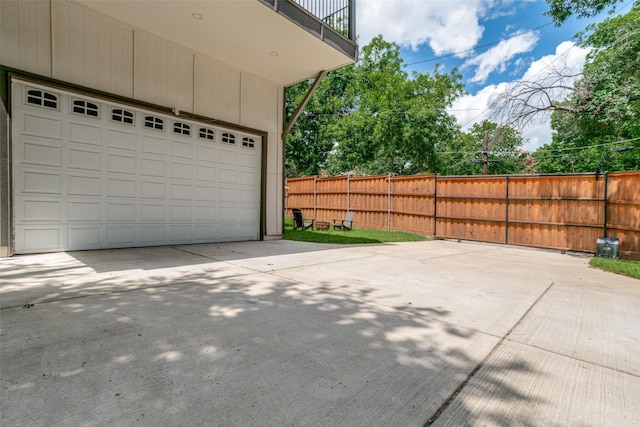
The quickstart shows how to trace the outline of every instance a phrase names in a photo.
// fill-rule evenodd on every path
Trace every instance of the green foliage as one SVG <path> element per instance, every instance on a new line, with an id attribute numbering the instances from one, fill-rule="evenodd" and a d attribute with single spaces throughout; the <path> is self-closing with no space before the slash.
<path id="1" fill-rule="evenodd" d="M 621 260 L 598 257 L 595 257 L 591 259 L 589 264 L 593 267 L 599 268 L 603 270 L 630 277 L 640 279 L 640 262 L 636 261 Z"/>
<path id="2" fill-rule="evenodd" d="M 447 113 L 446 109 L 462 92 L 461 75 L 455 70 L 449 73 L 441 73 L 438 68 L 432 73 L 408 75 L 403 69 L 399 45 L 385 41 L 379 35 L 362 49 L 360 61 L 356 65 L 328 73 L 294 127 L 286 147 L 287 176 L 314 175 L 324 171 L 334 175 L 349 172 L 361 174 L 379 174 L 383 173 L 410 174 L 437 171 L 436 143 L 453 138 L 459 130 L 455 118 Z M 305 82 L 287 89 L 287 117 L 291 115 L 311 83 Z"/>
<path id="3" fill-rule="evenodd" d="M 551 16 L 555 24 L 559 25 L 566 21 L 571 16 L 575 14 L 580 18 L 594 17 L 608 8 L 609 13 L 614 13 L 616 9 L 616 5 L 624 0 L 546 0 L 550 7 L 549 11 L 544 14 Z"/>
<path id="4" fill-rule="evenodd" d="M 552 142 L 539 149 L 534 156 L 537 162 L 536 171 L 540 173 L 633 170 L 640 170 L 640 72 L 640 2 L 636 1 L 630 11 L 626 14 L 608 18 L 596 25 L 589 26 L 579 36 L 581 46 L 592 48 L 583 70 L 584 77 L 575 84 L 575 91 L 563 104 L 576 113 L 559 110 L 553 111 L 551 124 L 553 131 Z"/>
<path id="5" fill-rule="evenodd" d="M 439 171 L 444 175 L 478 175 L 483 173 L 483 155 L 484 133 L 487 132 L 488 146 L 488 174 L 505 174 L 526 173 L 531 171 L 531 159 L 528 153 L 522 149 L 523 139 L 520 133 L 514 128 L 500 126 L 496 123 L 484 119 L 483 123 L 475 123 L 469 132 L 461 132 L 454 138 L 438 145 L 439 159 Z"/>
<path id="6" fill-rule="evenodd" d="M 328 74 L 322 81 L 307 105 L 303 114 L 296 123 L 287 139 L 285 147 L 285 167 L 287 176 L 292 177 L 314 175 L 320 174 L 326 163 L 329 154 L 333 148 L 333 138 L 338 117 L 349 112 L 353 107 L 354 99 L 349 87 L 354 77 L 354 66 L 347 66 Z M 285 95 L 285 110 L 286 122 L 290 120 L 296 108 L 302 101 L 314 81 L 308 80 L 287 88 Z"/>

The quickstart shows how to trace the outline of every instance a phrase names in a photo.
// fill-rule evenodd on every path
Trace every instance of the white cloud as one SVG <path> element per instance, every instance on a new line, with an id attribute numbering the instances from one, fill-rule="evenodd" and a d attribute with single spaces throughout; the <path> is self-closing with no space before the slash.
<path id="1" fill-rule="evenodd" d="M 552 77 L 550 71 L 554 70 L 561 71 L 568 75 L 581 73 L 588 50 L 578 47 L 572 42 L 567 41 L 559 44 L 556 48 L 554 54 L 545 56 L 533 62 L 519 80 L 544 82 Z M 466 95 L 457 100 L 450 110 L 464 130 L 468 130 L 472 125 L 486 119 L 492 119 L 492 112 L 490 107 L 495 99 L 512 83 L 506 82 L 500 84 L 488 85 L 473 95 Z M 551 142 L 550 118 L 546 116 L 521 131 L 526 141 L 524 148 L 530 151 L 534 151 L 541 146 Z M 554 100 L 560 100 L 567 96 L 567 91 L 558 91 L 554 94 Z M 563 81 L 571 85 L 577 77 Z"/>
<path id="2" fill-rule="evenodd" d="M 462 69 L 477 66 L 476 74 L 468 81 L 472 83 L 485 83 L 490 74 L 495 71 L 504 72 L 507 68 L 508 62 L 517 55 L 523 53 L 531 51 L 536 44 L 539 38 L 537 33 L 525 33 L 523 34 L 506 40 L 502 40 L 499 44 L 467 61 L 463 64 Z"/>
<path id="3" fill-rule="evenodd" d="M 462 51 L 473 48 L 481 38 L 484 29 L 479 23 L 480 18 L 486 15 L 488 8 L 493 5 L 494 0 L 478 0 L 474 1 L 462 0 L 434 1 L 416 0 L 357 0 L 357 30 L 360 37 L 359 42 L 361 46 L 368 44 L 373 37 L 382 34 L 385 40 L 398 43 L 403 46 L 409 46 L 415 50 L 419 45 L 427 43 L 436 55 Z"/>

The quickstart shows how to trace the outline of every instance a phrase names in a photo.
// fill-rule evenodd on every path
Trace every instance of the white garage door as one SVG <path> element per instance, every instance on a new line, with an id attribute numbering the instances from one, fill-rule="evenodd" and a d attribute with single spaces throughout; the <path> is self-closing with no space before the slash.
<path id="1" fill-rule="evenodd" d="M 13 81 L 12 88 L 13 193 L 16 253 L 25 253 L 260 239 L 261 137 L 101 100 L 29 83 Z"/>

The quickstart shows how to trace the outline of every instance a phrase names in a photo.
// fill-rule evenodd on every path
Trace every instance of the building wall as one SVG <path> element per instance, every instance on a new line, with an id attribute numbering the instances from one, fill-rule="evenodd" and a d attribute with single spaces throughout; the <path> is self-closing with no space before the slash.
<path id="1" fill-rule="evenodd" d="M 265 236 L 278 236 L 282 234 L 283 149 L 281 137 L 283 125 L 283 87 L 237 69 L 146 32 L 98 14 L 71 2 L 56 0 L 0 0 L 0 64 L 9 67 L 130 98 L 261 130 L 268 133 L 265 207 L 266 211 Z M 2 144 L 8 145 L 7 138 L 3 137 Z"/>

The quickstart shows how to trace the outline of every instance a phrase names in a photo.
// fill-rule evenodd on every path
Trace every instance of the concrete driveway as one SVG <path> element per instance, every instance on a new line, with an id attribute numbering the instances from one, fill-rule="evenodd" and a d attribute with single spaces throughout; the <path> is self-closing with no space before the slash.
<path id="1" fill-rule="evenodd" d="M 241 426 L 462 426 L 640 426 L 640 281 L 588 268 L 588 257 L 505 246 L 438 241 L 344 247 L 284 241 L 271 241 L 32 255 L 0 260 L 0 348 L 1 424 L 8 426 L 100 425 Z"/>

